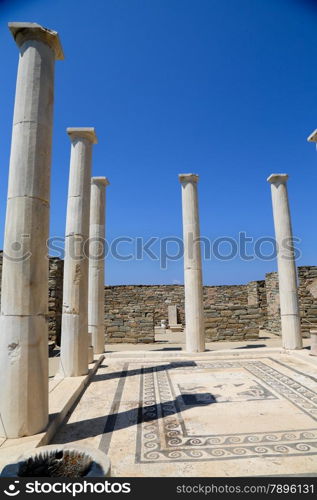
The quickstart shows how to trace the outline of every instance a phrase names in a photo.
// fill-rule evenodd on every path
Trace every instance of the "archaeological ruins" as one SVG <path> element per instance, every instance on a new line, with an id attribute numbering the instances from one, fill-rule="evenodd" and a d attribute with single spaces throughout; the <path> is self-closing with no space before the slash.
<path id="1" fill-rule="evenodd" d="M 0 463 L 1 469 L 27 451 L 31 452 L 48 444 L 94 448 L 109 457 L 113 476 L 233 476 L 317 473 L 317 410 L 316 359 L 310 345 L 317 332 L 317 266 L 296 266 L 293 246 L 282 245 L 285 240 L 292 242 L 291 212 L 287 192 L 288 174 L 274 173 L 262 184 L 271 191 L 277 253 L 278 272 L 270 272 L 259 281 L 227 286 L 203 286 L 198 199 L 199 175 L 182 172 L 174 182 L 181 194 L 184 253 L 184 285 L 131 285 L 109 286 L 104 283 L 105 260 L 99 246 L 106 236 L 106 189 L 110 183 L 107 177 L 94 177 L 93 150 L 97 142 L 97 133 L 91 124 L 72 124 L 65 132 L 65 139 L 71 144 L 65 239 L 65 258 L 49 257 L 47 247 L 49 234 L 51 163 L 55 64 L 66 64 L 58 33 L 34 23 L 14 22 L 8 24 L 19 53 L 12 135 L 4 245 L 0 260 L 1 286 L 0 352 Z M 90 258 L 84 248 L 88 240 L 94 257 Z M 315 132 L 308 141 L 317 142 Z"/>

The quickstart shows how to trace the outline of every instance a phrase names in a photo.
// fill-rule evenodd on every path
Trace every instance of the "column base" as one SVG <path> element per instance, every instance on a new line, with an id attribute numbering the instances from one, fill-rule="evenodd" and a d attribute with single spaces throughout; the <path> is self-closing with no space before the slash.
<path id="1" fill-rule="evenodd" d="M 104 353 L 105 349 L 105 338 L 104 327 L 103 325 L 101 326 L 93 326 L 91 327 L 92 331 L 92 343 L 95 355 L 99 355 Z"/>
<path id="2" fill-rule="evenodd" d="M 80 315 L 74 314 L 66 314 L 64 313 L 62 317 L 62 333 L 61 350 L 60 367 L 59 372 L 62 377 L 70 377 L 86 375 L 88 372 L 88 330 L 86 325 L 81 323 Z"/>
<path id="3" fill-rule="evenodd" d="M 283 348 L 287 350 L 299 350 L 303 348 L 300 319 L 297 315 L 282 315 L 281 318 L 282 336 L 282 340 Z"/>
<path id="4" fill-rule="evenodd" d="M 94 359 L 94 355 L 93 348 L 94 347 L 90 346 L 88 348 L 88 364 L 91 364 L 92 363 Z"/>

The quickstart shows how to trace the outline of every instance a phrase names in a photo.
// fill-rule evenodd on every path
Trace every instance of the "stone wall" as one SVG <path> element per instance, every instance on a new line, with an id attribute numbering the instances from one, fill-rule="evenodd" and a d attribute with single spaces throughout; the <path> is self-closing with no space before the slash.
<path id="1" fill-rule="evenodd" d="M 237 340 L 257 338 L 261 328 L 280 336 L 280 315 L 278 281 L 277 272 L 266 274 L 265 280 L 251 282 L 246 285 L 220 286 L 205 286 L 203 292 L 207 339 L 215 341 L 220 340 Z M 185 325 L 184 310 L 184 287 L 180 285 L 131 285 L 127 286 L 105 286 L 105 329 L 106 341 L 110 343 L 124 342 L 135 343 L 154 342 L 154 327 L 164 320 L 168 323 L 168 305 L 177 305 L 179 322 Z M 317 327 L 317 266 L 303 266 L 298 268 L 299 285 L 298 289 L 303 336 L 309 336 L 309 330 Z M 53 257 L 49 259 L 49 281 L 48 286 L 49 308 L 48 318 L 49 324 L 49 340 L 60 343 L 63 284 L 63 261 Z M 2 254 L 0 250 L 0 300 L 1 296 Z"/>
<path id="2" fill-rule="evenodd" d="M 168 325 L 168 305 L 176 305 L 178 309 L 178 318 L 183 325 L 185 321 L 184 312 L 184 287 L 180 285 L 122 285 L 118 286 L 105 286 L 105 320 L 106 342 L 126 342 L 130 343 L 145 342 L 154 342 L 154 326 L 160 324 L 161 320 L 165 320 Z"/>
<path id="3" fill-rule="evenodd" d="M 267 325 L 267 306 L 266 289 L 265 280 L 258 281 L 251 281 L 247 284 L 248 300 L 248 306 L 255 306 L 259 307 L 261 316 L 260 327 L 265 329 Z"/>
<path id="4" fill-rule="evenodd" d="M 151 287 L 139 286 L 109 286 L 105 288 L 105 321 L 106 343 L 123 343 L 154 342 L 154 324 L 155 294 Z"/>
<path id="5" fill-rule="evenodd" d="M 206 338 L 210 341 L 237 341 L 255 339 L 259 338 L 259 332 L 261 316 L 260 310 L 257 306 L 223 305 L 215 305 L 211 306 L 205 307 L 205 314 Z"/>
<path id="6" fill-rule="evenodd" d="M 311 328 L 317 328 L 317 266 L 300 266 L 298 269 L 298 288 L 299 302 L 301 321 L 301 326 L 303 337 L 309 337 Z M 265 283 L 267 304 L 267 318 L 265 326 L 269 332 L 280 335 L 281 331 L 280 310 L 279 293 L 278 276 L 277 271 L 266 275 Z"/>
<path id="7" fill-rule="evenodd" d="M 317 266 L 303 266 L 298 268 L 299 286 L 298 288 L 301 318 L 301 323 L 303 336 L 309 336 L 309 330 L 313 328 L 317 328 Z"/>
<path id="8" fill-rule="evenodd" d="M 63 277 L 64 261 L 58 258 L 51 257 L 49 260 L 49 275 L 48 290 L 49 298 L 48 305 L 49 307 L 48 318 L 49 340 L 55 341 L 57 345 L 60 345 L 61 335 L 61 322 L 62 314 L 63 292 Z"/>
<path id="9" fill-rule="evenodd" d="M 184 311 L 184 287 L 180 285 L 153 285 L 125 286 L 105 286 L 105 318 L 106 342 L 110 343 L 119 342 L 135 343 L 140 342 L 154 342 L 154 325 L 159 325 L 162 319 L 168 323 L 168 305 L 176 305 L 178 309 L 179 320 L 184 326 L 185 322 Z M 204 307 L 206 322 L 206 335 L 208 339 L 217 340 L 240 340 L 244 338 L 257 338 L 259 333 L 259 327 L 262 320 L 261 310 L 258 303 L 248 307 L 248 288 L 244 285 L 235 285 L 233 286 L 222 286 L 204 287 Z"/>
<path id="10" fill-rule="evenodd" d="M 247 285 L 220 286 L 208 287 L 204 287 L 204 304 L 206 335 L 206 339 L 210 341 L 240 340 L 255 339 L 259 337 L 259 330 L 262 318 L 259 303 L 257 282 L 253 282 Z"/>
<path id="11" fill-rule="evenodd" d="M 265 280 L 255 281 L 249 282 L 247 285 L 248 306 L 255 306 L 259 308 L 259 314 L 262 316 L 259 320 L 259 325 L 262 329 L 266 328 L 267 324 L 267 304 L 266 289 L 266 285 Z"/>
<path id="12" fill-rule="evenodd" d="M 260 330 L 265 329 L 269 332 L 277 335 L 281 334 L 278 274 L 276 272 L 266 274 L 265 280 L 253 281 L 245 285 L 223 286 L 212 286 L 204 287 L 204 307 L 206 323 L 206 338 L 213 341 L 222 340 L 237 340 L 257 338 Z M 161 319 L 167 320 L 167 305 L 172 304 L 177 305 L 181 323 L 184 325 L 184 290 L 182 285 L 163 285 L 161 286 L 145 286 L 131 287 L 136 292 L 132 301 L 131 293 L 128 299 L 128 307 L 138 300 L 152 310 L 154 325 L 158 325 Z M 308 337 L 310 328 L 317 327 L 317 266 L 303 266 L 298 268 L 299 284 L 299 301 L 303 336 Z M 110 320 L 121 321 L 119 317 L 113 318 L 116 314 L 121 315 L 120 310 L 125 308 L 125 291 L 128 287 L 106 287 L 105 315 L 110 327 Z M 114 314 L 107 307 L 107 290 L 117 290 L 117 305 L 121 302 L 121 308 Z M 107 336 L 108 342 L 117 342 L 110 331 Z M 134 332 L 128 342 L 141 341 L 140 337 L 133 341 Z M 126 337 L 122 331 L 120 341 L 124 342 Z"/>
<path id="13" fill-rule="evenodd" d="M 269 332 L 276 334 L 280 334 L 281 330 L 280 314 L 279 291 L 278 276 L 276 272 L 266 274 L 265 284 L 266 292 L 267 309 L 266 314 L 266 327 Z"/>

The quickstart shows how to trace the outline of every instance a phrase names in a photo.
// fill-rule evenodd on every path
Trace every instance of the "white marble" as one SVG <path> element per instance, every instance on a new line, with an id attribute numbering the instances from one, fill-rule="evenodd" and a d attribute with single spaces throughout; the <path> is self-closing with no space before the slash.
<path id="1" fill-rule="evenodd" d="M 202 273 L 201 251 L 200 244 L 200 230 L 198 204 L 198 196 L 197 189 L 198 175 L 194 174 L 180 174 L 179 177 L 182 187 L 182 204 L 183 226 L 184 260 L 185 309 L 186 339 L 186 350 L 189 352 L 201 352 L 205 350 L 205 332 L 203 312 L 203 296 Z"/>
<path id="2" fill-rule="evenodd" d="M 177 320 L 177 306 L 175 305 L 169 305 L 168 308 L 168 317 L 169 327 L 172 326 L 177 325 L 178 321 Z"/>
<path id="3" fill-rule="evenodd" d="M 282 337 L 283 347 L 286 349 L 302 349 L 302 340 L 297 285 L 297 272 L 295 262 L 294 251 L 292 243 L 293 239 L 287 188 L 288 174 L 273 174 L 268 177 L 267 181 L 271 184 L 271 190 L 274 222 L 277 251 L 279 286 L 281 321 Z"/>
<path id="4" fill-rule="evenodd" d="M 90 186 L 92 155 L 93 144 L 97 143 L 97 139 L 94 128 L 68 128 L 67 132 L 71 141 L 71 154 L 66 225 L 64 271 L 62 324 L 60 373 L 66 377 L 71 377 L 85 375 L 88 371 L 89 352 L 88 325 L 88 249 L 90 206 Z"/>
<path id="5" fill-rule="evenodd" d="M 89 238 L 90 242 L 89 249 L 89 283 L 88 306 L 88 329 L 91 339 L 94 354 L 100 354 L 104 352 L 105 337 L 104 324 L 104 286 L 105 280 L 104 276 L 105 242 L 105 190 L 109 183 L 107 177 L 92 177 L 91 182 L 90 222 Z"/>
<path id="6" fill-rule="evenodd" d="M 1 435 L 11 438 L 15 438 L 35 434 L 42 431 L 48 423 L 48 350 L 47 346 L 48 330 L 47 320 L 48 306 L 47 284 L 48 280 L 48 265 L 46 241 L 49 233 L 50 176 L 54 91 L 54 68 L 56 59 L 63 59 L 63 53 L 57 33 L 34 23 L 20 23 L 9 23 L 9 28 L 20 50 L 16 89 L 12 136 L 5 231 L 2 282 L 0 330 L 0 393 Z"/>

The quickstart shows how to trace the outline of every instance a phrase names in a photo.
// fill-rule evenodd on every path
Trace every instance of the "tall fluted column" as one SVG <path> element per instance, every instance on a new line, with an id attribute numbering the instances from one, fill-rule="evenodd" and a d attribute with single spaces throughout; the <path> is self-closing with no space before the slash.
<path id="1" fill-rule="evenodd" d="M 89 269 L 89 285 L 88 308 L 88 330 L 91 337 L 94 354 L 100 354 L 104 352 L 105 335 L 104 332 L 104 270 L 105 248 L 105 189 L 109 184 L 107 177 L 92 177 L 91 182 L 90 222 L 90 229 L 89 238 L 90 242 Z"/>
<path id="2" fill-rule="evenodd" d="M 194 174 L 180 174 L 179 177 L 182 187 L 183 236 L 184 252 L 184 274 L 185 296 L 185 312 L 186 334 L 186 350 L 189 352 L 201 352 L 205 350 L 205 332 L 203 310 L 203 296 L 202 273 L 201 251 L 200 244 L 200 231 L 198 205 L 198 196 L 197 189 L 198 175 Z"/>
<path id="3" fill-rule="evenodd" d="M 63 54 L 57 32 L 49 30 L 35 23 L 9 23 L 9 28 L 20 50 L 16 89 L 12 136 L 3 258 L 0 336 L 0 434 L 12 438 L 36 434 L 46 427 L 48 420 L 48 328 L 47 320 L 48 304 L 48 294 L 47 290 L 48 276 L 47 240 L 49 235 L 50 176 L 54 89 L 54 68 L 56 59 L 63 59 Z"/>
<path id="4" fill-rule="evenodd" d="M 302 348 L 302 339 L 298 298 L 297 285 L 297 275 L 294 252 L 292 228 L 288 198 L 287 186 L 288 174 L 271 174 L 267 180 L 271 185 L 273 212 L 276 242 L 277 246 L 277 254 L 279 286 L 282 338 L 283 347 L 290 350 Z"/>
<path id="5" fill-rule="evenodd" d="M 97 140 L 94 128 L 68 128 L 67 132 L 71 140 L 71 154 L 66 225 L 64 271 L 61 352 L 60 372 L 66 377 L 85 375 L 88 371 L 88 250 L 90 203 L 90 192 L 92 149 Z"/>

